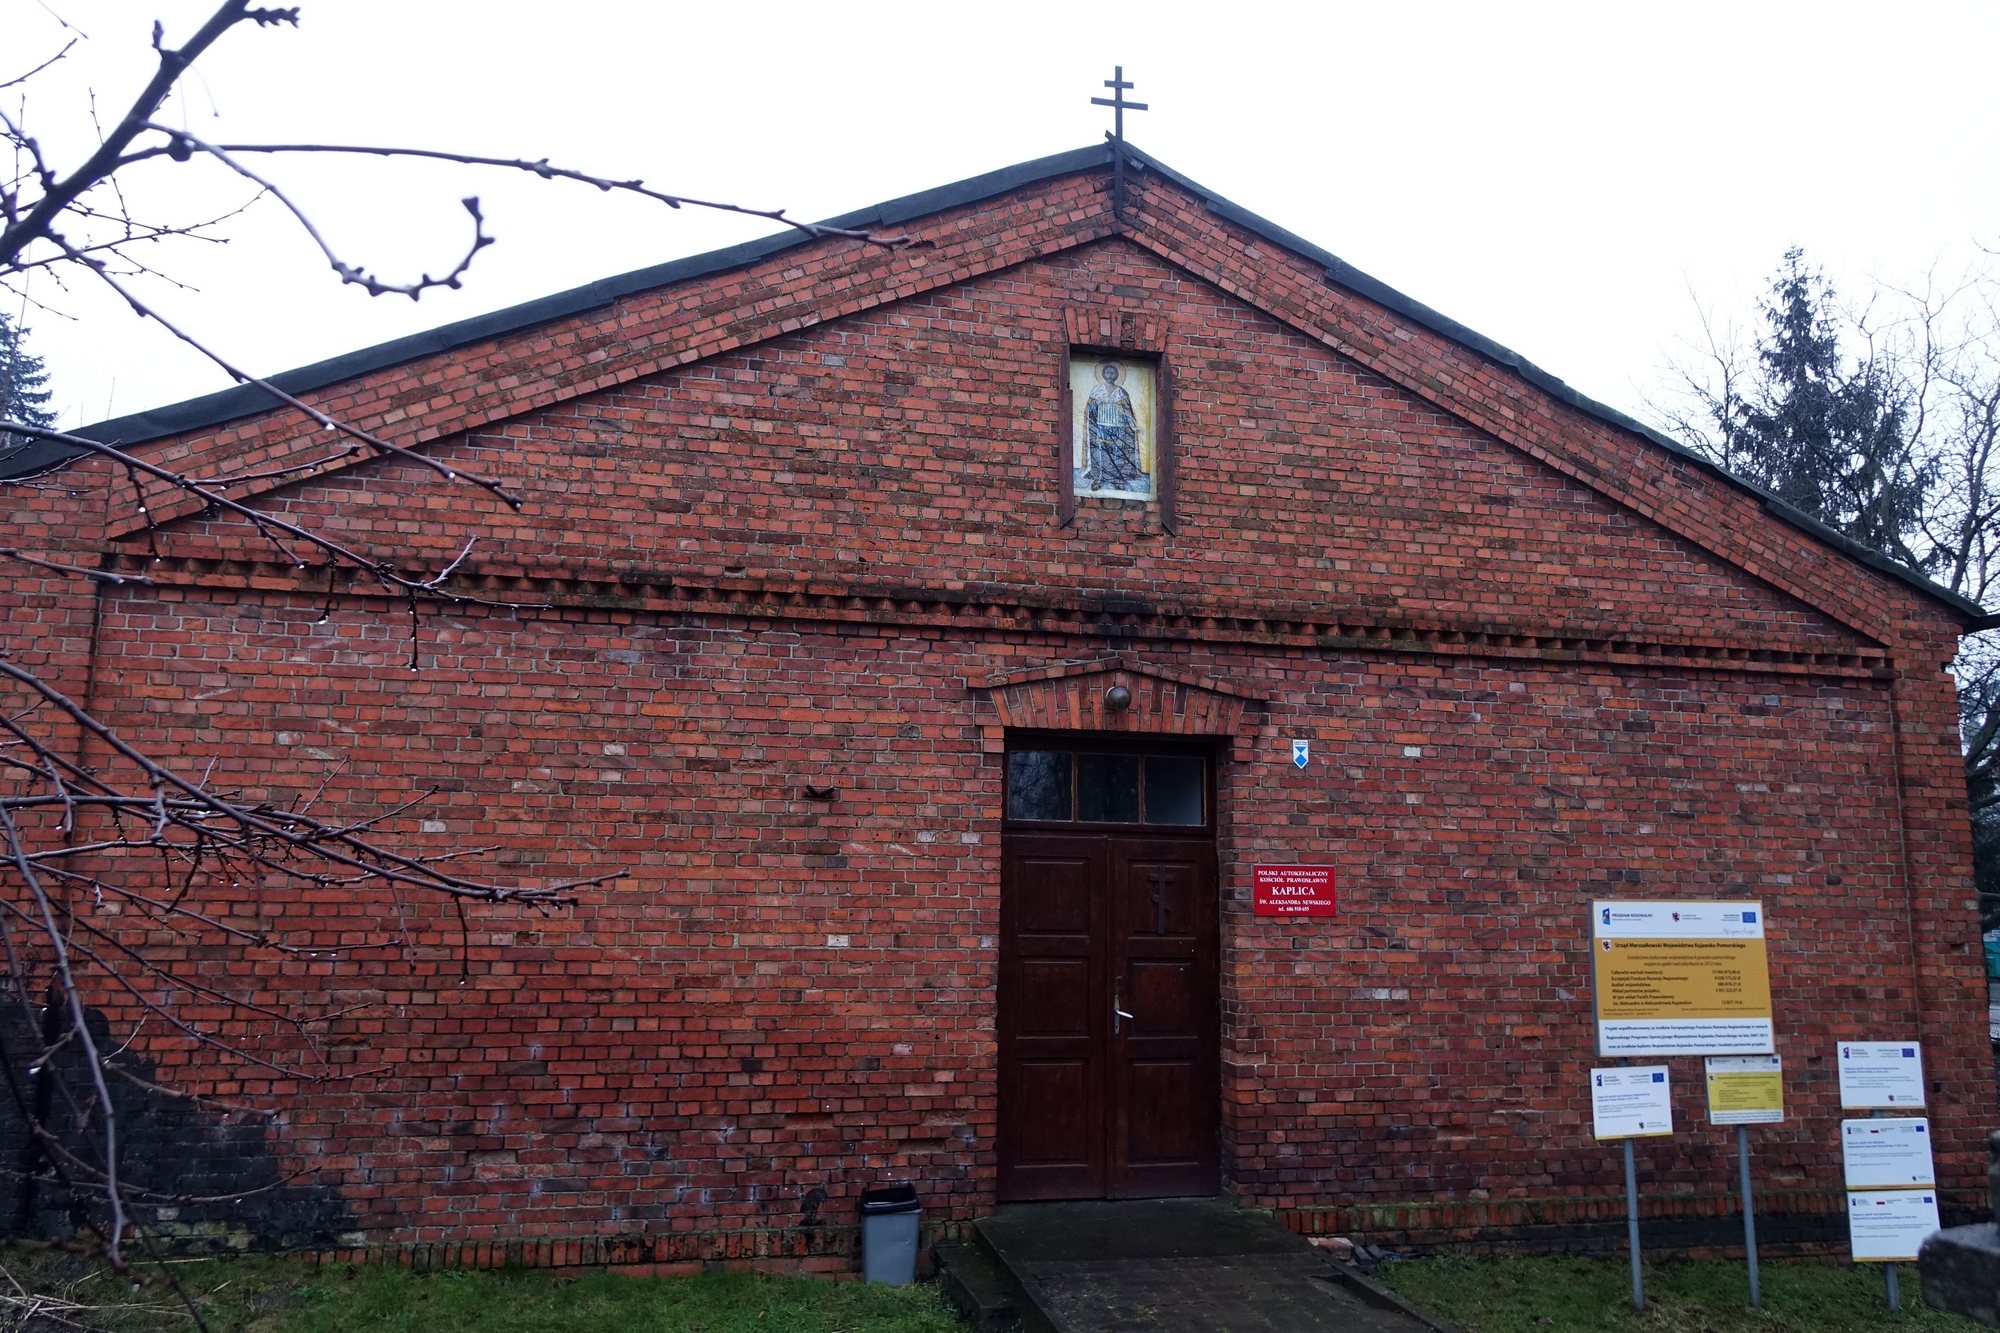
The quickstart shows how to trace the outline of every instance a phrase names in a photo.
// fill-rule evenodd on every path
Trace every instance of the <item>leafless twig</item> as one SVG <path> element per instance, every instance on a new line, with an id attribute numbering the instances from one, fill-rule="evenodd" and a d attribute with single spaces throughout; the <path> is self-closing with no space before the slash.
<path id="1" fill-rule="evenodd" d="M 919 242 L 905 232 L 883 235 L 868 230 L 805 222 L 791 218 L 785 209 L 765 209 L 675 194 L 648 187 L 642 179 L 613 179 L 551 164 L 548 160 L 493 157 L 438 150 L 374 146 L 317 144 L 226 144 L 211 147 L 165 127 L 155 127 L 165 134 L 182 136 L 186 146 L 177 150 L 172 144 L 137 151 L 127 157 L 131 161 L 162 155 L 183 159 L 193 147 L 222 156 L 230 154 L 331 154 L 420 159 L 525 172 L 546 180 L 569 180 L 589 185 L 601 191 L 631 193 L 677 209 L 686 206 L 765 219 L 782 224 L 814 239 L 845 238 L 887 248 L 902 248 Z"/>

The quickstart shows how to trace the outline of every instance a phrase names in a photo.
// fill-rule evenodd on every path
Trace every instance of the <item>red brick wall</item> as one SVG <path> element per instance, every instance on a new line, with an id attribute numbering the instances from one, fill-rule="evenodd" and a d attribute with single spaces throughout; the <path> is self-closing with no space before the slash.
<path id="1" fill-rule="evenodd" d="M 249 1082 L 231 1091 L 288 1107 L 288 1154 L 321 1165 L 371 1239 L 427 1241 L 800 1226 L 813 1189 L 834 1221 L 878 1175 L 915 1175 L 933 1206 L 961 1218 L 991 1205 L 999 774 L 987 677 L 1120 650 L 1179 679 L 1230 681 L 1256 698 L 1219 754 L 1225 896 L 1258 860 L 1331 859 L 1341 867 L 1343 915 L 1325 923 L 1264 923 L 1232 896 L 1224 915 L 1224 1174 L 1241 1196 L 1272 1206 L 1600 1192 L 1616 1183 L 1612 1157 L 1588 1139 L 1588 899 L 1673 893 L 1765 899 L 1793 1121 L 1759 1133 L 1761 1167 L 1778 1186 L 1838 1185 L 1832 1043 L 1845 1036 L 1925 1037 L 1944 1172 L 1960 1192 L 1984 1180 L 1978 1133 L 1994 1114 L 1949 678 L 1954 630 L 1934 604 L 1776 524 L 1736 491 L 1319 281 L 1309 264 L 1242 238 L 1154 180 L 1138 234 L 1109 242 L 1091 181 L 1055 182 L 940 221 L 924 263 L 832 247 L 322 396 L 445 440 L 433 453 L 504 475 L 528 501 L 516 518 L 482 492 L 381 463 L 269 492 L 267 504 L 372 551 L 444 563 L 476 532 L 469 591 L 550 609 L 459 611 L 424 624 L 415 673 L 399 608 L 293 576 L 235 525 L 186 517 L 160 538 L 159 589 L 107 592 L 97 636 L 74 588 L 17 588 L 8 629 L 84 665 L 119 725 L 278 800 L 329 780 L 330 807 L 359 811 L 435 785 L 441 795 L 400 826 L 419 845 L 498 844 L 505 872 L 545 877 L 625 867 L 630 877 L 563 916 L 480 911 L 461 978 L 455 918 L 409 903 L 410 943 L 372 952 L 338 983 L 367 1007 L 335 1025 L 335 1053 L 364 1078 L 309 1095 Z M 1168 537 L 1140 507 L 1082 503 L 1074 526 L 1055 526 L 1054 369 L 1073 311 L 1098 306 L 1165 319 L 1176 380 L 1180 533 Z M 1658 1189 L 1725 1187 L 1724 1139 L 1701 1125 L 1695 1061 L 1677 1061 L 1683 1132 L 1647 1153 Z M 238 908 L 326 945 L 397 905 L 336 900 L 256 906 Z M 263 465 L 313 441 L 256 421 L 161 449 L 213 461 L 254 446 Z M 296 965 L 259 964 L 268 1000 L 297 994 Z M 208 949 L 182 965 L 241 978 L 237 954 Z M 845 290 L 822 323 L 785 310 Z M 1313 738 L 1311 769 L 1290 767 L 1290 737 Z"/>
<path id="2" fill-rule="evenodd" d="M 963 680 L 1002 663 L 1041 663 L 1076 646 L 1059 636 L 976 637 L 925 627 L 830 627 L 701 616 L 467 620 L 414 676 L 373 670 L 352 643 L 373 632 L 393 656 L 394 620 L 301 602 L 167 604 L 120 597 L 105 624 L 104 663 L 148 709 L 187 752 L 241 754 L 253 791 L 283 799 L 347 759 L 333 789 L 358 809 L 372 790 L 445 789 L 407 831 L 419 846 L 497 842 L 510 871 L 555 875 L 625 865 L 632 878 L 564 917 L 481 911 L 469 984 L 455 976 L 453 921 L 422 912 L 419 968 L 391 949 L 346 972 L 345 989 L 380 1006 L 337 1025 L 342 1059 L 391 1071 L 307 1100 L 292 1127 L 384 1238 L 452 1239 L 590 1231 L 600 1223 L 767 1226 L 796 1222 L 800 1195 L 818 1185 L 839 1199 L 880 1171 L 915 1172 L 935 1205 L 974 1211 L 991 1197 L 993 936 L 997 926 L 999 762 L 978 744 L 981 709 Z M 1611 1155 L 1590 1143 L 1583 1075 L 1591 1052 L 1585 923 L 1592 894 L 1756 895 L 1766 902 L 1793 1122 L 1760 1133 L 1760 1162 L 1778 1183 L 1838 1184 L 1831 1046 L 1840 1037 L 1915 1031 L 1916 1007 L 1895 849 L 1870 831 L 1894 829 L 1884 684 L 1160 645 L 1160 664 L 1260 683 L 1278 696 L 1220 772 L 1227 891 L 1235 898 L 1256 859 L 1331 859 L 1342 867 L 1344 914 L 1334 923 L 1259 922 L 1235 899 L 1225 908 L 1225 1128 L 1234 1187 L 1269 1205 L 1595 1190 L 1615 1179 Z M 1683 1134 L 1647 1150 L 1660 1182 L 1684 1189 L 1727 1181 L 1726 1142 L 1699 1126 L 1695 1062 L 1681 1061 Z M 268 921 L 331 948 L 371 904 L 317 902 Z M 1932 1072 L 1952 1081 L 1940 1110 L 1990 1096 L 1933 1043 Z M 229 679 L 250 681 L 272 704 L 252 712 L 227 694 Z M 1314 738 L 1310 772 L 1289 765 L 1292 735 Z M 838 788 L 831 806 L 803 799 L 804 783 Z"/>
<path id="3" fill-rule="evenodd" d="M 91 649 L 96 598 L 87 580 L 6 560 L 0 562 L 0 624 L 5 626 L 1 661 L 35 675 L 53 689 L 82 704 L 91 692 Z M 85 540 L 98 535 L 103 519 L 103 470 L 87 460 L 56 475 L 19 483 L 0 483 L 0 545 L 68 563 L 74 554 L 94 564 Z M 68 754 L 75 749 L 75 728 L 29 688 L 10 678 L 0 680 L 0 707 L 34 734 L 54 738 Z"/>

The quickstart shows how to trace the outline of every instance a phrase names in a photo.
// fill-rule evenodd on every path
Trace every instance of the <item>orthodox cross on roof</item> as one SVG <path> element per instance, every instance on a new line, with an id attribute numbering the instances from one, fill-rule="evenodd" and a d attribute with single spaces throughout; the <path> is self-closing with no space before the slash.
<path id="1" fill-rule="evenodd" d="M 1114 79 L 1103 82 L 1105 87 L 1113 90 L 1112 98 L 1092 97 L 1092 105 L 1107 106 L 1114 108 L 1114 130 L 1105 136 L 1113 142 L 1113 208 L 1114 218 L 1121 218 L 1124 210 L 1124 171 L 1125 161 L 1123 127 L 1123 115 L 1126 110 L 1147 110 L 1147 104 L 1124 100 L 1124 92 L 1137 86 L 1123 79 L 1122 65 L 1114 68 Z"/>

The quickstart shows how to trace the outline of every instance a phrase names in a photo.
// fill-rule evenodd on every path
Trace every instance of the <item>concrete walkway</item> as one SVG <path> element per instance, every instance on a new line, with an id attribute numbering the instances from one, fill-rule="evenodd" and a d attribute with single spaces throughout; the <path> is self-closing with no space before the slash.
<path id="1" fill-rule="evenodd" d="M 1435 1333 L 1449 1329 L 1282 1228 L 1274 1219 L 1218 1199 L 1009 1205 L 977 1224 L 979 1245 L 939 1251 L 947 1281 L 970 1285 L 974 1268 L 991 1258 L 1009 1298 L 995 1300 L 984 1318 L 968 1309 L 981 1327 L 1002 1328 L 1015 1321 L 1032 1333 L 1147 1333 Z"/>

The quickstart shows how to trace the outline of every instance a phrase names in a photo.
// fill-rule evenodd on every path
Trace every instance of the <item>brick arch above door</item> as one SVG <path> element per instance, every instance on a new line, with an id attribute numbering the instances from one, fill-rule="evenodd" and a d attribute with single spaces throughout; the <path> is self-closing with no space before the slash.
<path id="1" fill-rule="evenodd" d="M 992 754 L 1002 751 L 1007 730 L 1082 731 L 1192 737 L 1236 737 L 1246 724 L 1246 713 L 1261 709 L 1269 695 L 1256 690 L 1141 661 L 1129 653 L 996 672 L 968 683 L 988 696 L 982 720 L 983 749 Z M 1118 711 L 1107 707 L 1106 693 L 1121 684 L 1131 692 L 1131 706 Z"/>

